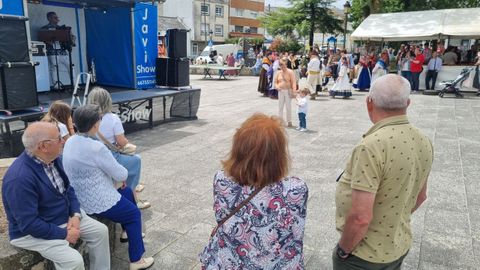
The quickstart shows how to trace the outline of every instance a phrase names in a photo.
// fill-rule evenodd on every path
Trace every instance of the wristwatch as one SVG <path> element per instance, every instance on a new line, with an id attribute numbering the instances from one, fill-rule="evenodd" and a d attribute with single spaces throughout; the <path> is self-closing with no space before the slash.
<path id="1" fill-rule="evenodd" d="M 77 213 L 79 212 L 75 213 L 74 213 L 72 217 L 78 217 L 80 221 L 81 219 L 82 221 L 82 217 L 81 213 Z"/>
<path id="2" fill-rule="evenodd" d="M 352 253 L 348 253 L 339 246 L 339 244 L 337 244 L 336 253 L 339 258 L 343 259 L 347 259 L 351 254 Z"/>

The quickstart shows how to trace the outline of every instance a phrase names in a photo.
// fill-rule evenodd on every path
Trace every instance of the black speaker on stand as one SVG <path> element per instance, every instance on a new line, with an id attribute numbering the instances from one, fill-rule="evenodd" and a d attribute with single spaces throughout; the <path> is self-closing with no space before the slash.
<path id="1" fill-rule="evenodd" d="M 28 52 L 29 52 L 27 35 L 25 22 L 28 18 L 21 16 L 14 16 L 0 15 L 0 63 L 5 62 L 26 62 L 30 61 Z"/>
<path id="2" fill-rule="evenodd" d="M 16 110 L 36 106 L 38 105 L 38 101 L 36 84 L 35 67 L 29 62 L 17 62 L 15 63 L 0 64 L 0 109 L 5 110 Z"/>
<path id="3" fill-rule="evenodd" d="M 167 81 L 167 85 L 173 87 L 182 87 L 189 86 L 190 83 L 189 78 L 189 60 L 186 58 L 168 58 L 167 76 L 168 74 Z"/>
<path id="4" fill-rule="evenodd" d="M 167 36 L 168 48 L 167 46 L 168 53 L 168 57 L 171 58 L 186 58 L 187 56 L 187 32 L 186 30 L 176 29 L 170 29 L 168 30 L 167 31 Z"/>
<path id="5" fill-rule="evenodd" d="M 21 16 L 0 15 L 0 110 L 16 110 L 36 106 L 38 105 L 35 70 L 34 64 L 30 62 L 28 42 L 25 22 L 28 18 Z"/>
<path id="6" fill-rule="evenodd" d="M 168 66 L 168 58 L 157 58 L 156 61 L 156 70 L 155 68 L 156 74 L 156 84 L 160 86 L 167 86 Z"/>

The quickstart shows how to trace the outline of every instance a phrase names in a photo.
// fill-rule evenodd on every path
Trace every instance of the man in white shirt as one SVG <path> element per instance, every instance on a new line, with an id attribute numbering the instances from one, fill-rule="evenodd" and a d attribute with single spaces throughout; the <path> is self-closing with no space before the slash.
<path id="1" fill-rule="evenodd" d="M 216 60 L 218 65 L 224 65 L 224 60 L 222 55 L 221 53 L 217 56 L 217 60 Z"/>
<path id="2" fill-rule="evenodd" d="M 442 60 L 439 56 L 438 58 L 437 52 L 433 52 L 427 66 L 427 72 L 425 80 L 426 90 L 433 90 L 435 89 L 435 85 L 438 73 L 441 70 L 442 66 Z M 430 89 L 430 81 L 432 81 L 432 86 Z"/>
<path id="3" fill-rule="evenodd" d="M 321 85 L 322 78 L 320 73 L 321 63 L 317 51 L 312 51 L 310 55 L 310 60 L 307 67 L 308 72 L 307 81 L 307 86 L 310 91 L 311 99 L 314 100 L 316 96 L 316 89 L 317 85 Z"/>

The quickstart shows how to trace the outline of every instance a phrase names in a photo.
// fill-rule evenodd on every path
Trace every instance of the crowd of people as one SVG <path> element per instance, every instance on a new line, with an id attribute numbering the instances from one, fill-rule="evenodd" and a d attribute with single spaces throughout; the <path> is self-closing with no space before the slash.
<path id="1" fill-rule="evenodd" d="M 299 131 L 307 131 L 308 97 L 315 100 L 321 90 L 326 90 L 331 77 L 335 82 L 328 92 L 331 97 L 350 98 L 353 88 L 369 92 L 366 101 L 366 109 L 373 125 L 354 148 L 343 173 L 337 178 L 336 203 L 336 227 L 341 235 L 333 254 L 333 269 L 399 269 L 412 244 L 410 216 L 426 199 L 427 180 L 433 160 L 433 147 L 428 137 L 410 124 L 406 115 L 411 91 L 418 91 L 419 74 L 427 67 L 426 82 L 427 89 L 434 89 L 437 74 L 450 58 L 446 52 L 442 57 L 428 46 L 402 45 L 395 55 L 393 48 L 379 52 L 364 52 L 330 51 L 321 56 L 315 49 L 307 56 L 267 51 L 256 59 L 260 63 L 258 92 L 267 97 L 278 99 L 279 106 L 278 117 L 255 114 L 246 120 L 235 133 L 230 154 L 222 163 L 223 168 L 215 174 L 213 185 L 214 207 L 217 224 L 206 247 L 200 255 L 202 269 L 304 269 L 303 243 L 309 188 L 301 178 L 289 176 L 290 160 L 285 127 L 292 127 L 292 100 L 297 109 Z M 28 126 L 22 138 L 25 149 L 8 170 L 3 180 L 2 197 L 9 224 L 10 243 L 14 246 L 37 252 L 54 263 L 57 269 L 84 269 L 83 257 L 70 246 L 81 238 L 89 248 L 90 269 L 110 269 L 110 253 L 107 227 L 95 219 L 100 217 L 122 225 L 120 241 L 127 242 L 131 270 L 148 268 L 154 264 L 154 258 L 144 256 L 145 250 L 141 210 L 152 206 L 149 202 L 138 198 L 146 183 L 141 183 L 141 157 L 135 154 L 135 147 L 127 140 L 120 118 L 112 110 L 112 100 L 107 90 L 97 87 L 90 92 L 87 104 L 73 110 L 61 101 L 54 102 L 43 119 Z M 235 64 L 233 55 L 227 55 L 227 65 Z M 388 74 L 392 66 L 397 68 L 399 75 Z M 300 87 L 299 80 L 306 76 L 306 87 Z M 480 56 L 478 51 L 477 66 L 477 81 Z M 222 54 L 216 60 L 223 62 Z"/>
<path id="2" fill-rule="evenodd" d="M 83 257 L 69 244 L 74 244 L 81 238 L 89 249 L 90 269 L 110 269 L 110 259 L 109 236 L 107 227 L 95 219 L 102 218 L 121 224 L 122 230 L 120 242 L 128 242 L 128 252 L 131 270 L 146 269 L 154 263 L 153 257 L 144 257 L 145 249 L 143 241 L 141 210 L 151 206 L 150 202 L 138 199 L 140 193 L 144 188 L 144 183 L 140 183 L 141 167 L 141 158 L 125 146 L 130 144 L 124 133 L 123 127 L 118 115 L 112 113 L 112 103 L 110 95 L 105 89 L 96 87 L 91 91 L 87 105 L 76 108 L 73 114 L 70 106 L 60 101 L 52 103 L 48 112 L 40 122 L 33 123 L 26 128 L 22 138 L 25 150 L 15 161 L 5 175 L 2 190 L 3 201 L 9 224 L 9 234 L 12 245 L 37 252 L 54 263 L 56 269 L 84 269 Z"/>
<path id="3" fill-rule="evenodd" d="M 81 237 L 89 248 L 90 269 L 110 269 L 109 237 L 107 226 L 94 219 L 100 217 L 122 225 L 120 241 L 127 242 L 131 270 L 149 268 L 154 262 L 153 257 L 145 257 L 144 233 L 137 189 L 139 185 L 140 157 L 131 153 L 127 155 L 118 150 L 128 144 L 118 117 L 112 113 L 111 98 L 106 90 L 97 87 L 92 92 L 87 105 L 77 107 L 72 114 L 70 107 L 62 102 L 55 102 L 43 120 L 29 125 L 22 138 L 25 150 L 14 162 L 5 175 L 2 188 L 3 201 L 9 224 L 10 243 L 14 246 L 38 252 L 55 264 L 56 269 L 84 269 L 83 257 L 69 244 L 75 244 Z M 333 269 L 398 269 L 412 245 L 410 217 L 426 198 L 427 180 L 433 160 L 433 148 L 429 139 L 420 131 L 409 123 L 406 113 L 410 102 L 410 82 L 401 76 L 389 74 L 378 78 L 372 83 L 366 102 L 366 109 L 373 125 L 354 148 L 343 173 L 337 178 L 336 203 L 336 227 L 341 235 L 333 253 Z M 288 175 L 291 164 L 285 127 L 285 120 L 280 117 L 256 113 L 245 121 L 235 133 L 229 156 L 222 163 L 222 169 L 216 172 L 213 182 L 214 211 L 217 223 L 205 248 L 200 255 L 202 269 L 303 269 L 305 224 L 307 216 L 308 186 L 301 178 Z M 288 57 L 279 60 L 279 67 L 273 83 L 284 106 L 295 96 L 300 122 L 299 129 L 306 129 L 307 96 L 313 94 L 307 86 L 297 91 L 297 75 L 289 68 Z M 343 55 L 338 79 L 347 81 L 348 76 L 348 57 Z M 317 62 L 314 52 L 310 61 Z M 292 61 L 290 67 L 298 64 Z M 309 208 L 320 207 L 312 204 Z"/>
<path id="4" fill-rule="evenodd" d="M 352 96 L 352 88 L 361 91 L 368 91 L 374 81 L 390 73 L 396 73 L 404 77 L 410 84 L 411 92 L 418 92 L 420 88 L 420 75 L 426 68 L 425 77 L 425 90 L 435 90 L 438 73 L 442 70 L 443 65 L 455 64 L 459 63 L 454 47 L 450 47 L 443 53 L 441 43 L 435 52 L 428 42 L 423 45 L 402 44 L 396 53 L 392 47 L 379 52 L 374 49 L 370 51 L 357 48 L 353 53 L 349 53 L 345 50 L 329 50 L 322 55 L 315 49 L 307 55 L 298 56 L 292 52 L 278 52 L 267 50 L 257 55 L 256 64 L 253 68 L 255 74 L 259 74 L 259 81 L 257 90 L 263 96 L 279 100 L 279 116 L 283 120 L 283 112 L 286 107 L 286 125 L 291 127 L 291 102 L 286 94 L 290 95 L 290 99 L 295 99 L 302 88 L 308 89 L 311 100 L 315 100 L 321 91 L 327 91 L 332 98 L 339 97 L 348 98 Z M 473 87 L 478 89 L 480 94 L 479 68 L 480 64 L 480 52 L 474 44 L 468 55 L 475 53 L 475 59 L 476 73 L 473 80 Z M 300 87 L 299 81 L 302 77 L 306 77 L 305 87 Z M 327 89 L 331 77 L 334 85 L 329 90 Z M 294 76 L 285 76 L 285 74 L 293 74 Z M 453 57 L 457 60 L 450 61 Z"/>

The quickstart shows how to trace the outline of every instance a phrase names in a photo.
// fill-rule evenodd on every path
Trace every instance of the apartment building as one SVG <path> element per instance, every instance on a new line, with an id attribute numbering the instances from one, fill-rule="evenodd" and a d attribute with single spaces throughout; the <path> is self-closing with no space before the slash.
<path id="1" fill-rule="evenodd" d="M 230 0 L 229 34 L 229 37 L 241 37 L 264 38 L 265 30 L 261 27 L 261 23 L 258 18 L 264 14 L 265 4 L 265 0 Z"/>
<path id="2" fill-rule="evenodd" d="M 208 44 L 211 39 L 213 44 L 223 44 L 228 37 L 229 21 L 229 0 L 194 0 L 194 28 L 196 29 L 192 43 L 192 54 L 198 55 Z"/>

